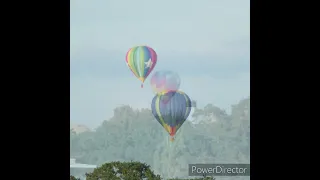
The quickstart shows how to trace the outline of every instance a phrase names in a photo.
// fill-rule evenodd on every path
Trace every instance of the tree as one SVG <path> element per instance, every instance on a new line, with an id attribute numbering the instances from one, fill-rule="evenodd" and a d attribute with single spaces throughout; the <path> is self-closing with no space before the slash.
<path id="1" fill-rule="evenodd" d="M 232 112 L 229 114 L 223 110 L 211 104 L 209 104 L 202 108 L 194 108 L 194 119 L 198 119 L 199 123 L 193 123 L 187 119 L 177 133 L 174 142 L 168 142 L 169 135 L 163 128 L 154 118 L 150 109 L 144 109 L 136 110 L 128 106 L 119 107 L 115 109 L 113 117 L 103 122 L 95 131 L 78 134 L 70 133 L 71 156 L 77 158 L 78 163 L 101 165 L 106 162 L 121 161 L 137 161 L 149 164 L 156 174 L 160 174 L 164 178 L 171 178 L 176 177 L 183 178 L 187 178 L 188 170 L 187 164 L 200 163 L 250 163 L 250 100 L 248 97 L 232 107 Z M 250 177 L 242 177 L 246 180 Z"/>
<path id="2" fill-rule="evenodd" d="M 115 161 L 117 162 L 106 163 L 101 166 L 97 168 L 91 173 L 86 174 L 87 180 L 98 180 L 96 179 L 103 180 L 138 180 L 144 179 L 151 180 L 161 180 L 161 178 L 159 175 L 155 175 L 151 169 L 150 171 L 150 166 L 144 163 L 136 162 L 130 161 L 132 162 L 123 162 Z"/>
<path id="3" fill-rule="evenodd" d="M 73 177 L 75 176 L 70 176 L 70 180 L 81 180 L 78 178 Z"/>

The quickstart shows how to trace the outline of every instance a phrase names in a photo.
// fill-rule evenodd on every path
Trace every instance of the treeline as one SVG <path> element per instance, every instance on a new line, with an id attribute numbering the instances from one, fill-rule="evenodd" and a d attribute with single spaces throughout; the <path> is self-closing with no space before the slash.
<path id="1" fill-rule="evenodd" d="M 203 108 L 195 108 L 193 114 L 189 117 L 198 122 L 194 124 L 187 120 L 177 133 L 176 138 L 174 142 L 169 142 L 169 136 L 162 127 L 154 118 L 150 109 L 144 109 L 136 110 L 128 106 L 117 107 L 114 111 L 114 116 L 107 121 L 104 121 L 95 131 L 78 134 L 70 131 L 70 156 L 77 159 L 78 162 L 83 163 L 101 165 L 107 162 L 128 162 L 135 161 L 149 164 L 153 170 L 163 178 L 176 177 L 187 178 L 188 172 L 188 164 L 203 163 L 250 163 L 250 99 L 247 98 L 232 106 L 232 110 L 230 114 L 211 104 L 209 104 Z"/>

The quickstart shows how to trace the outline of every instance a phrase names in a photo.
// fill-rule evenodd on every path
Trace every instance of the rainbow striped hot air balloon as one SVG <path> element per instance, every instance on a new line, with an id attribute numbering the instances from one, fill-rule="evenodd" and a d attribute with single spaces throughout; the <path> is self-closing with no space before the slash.
<path id="1" fill-rule="evenodd" d="M 145 80 L 154 68 L 157 62 L 157 55 L 155 51 L 151 48 L 147 46 L 138 46 L 131 48 L 127 53 L 126 58 L 126 62 L 128 66 L 135 76 L 142 82 L 141 87 L 143 87 L 143 84 Z"/>
<path id="2" fill-rule="evenodd" d="M 153 98 L 151 106 L 152 112 L 155 118 L 163 127 L 169 134 L 171 138 L 170 139 L 172 142 L 174 139 L 174 137 L 179 128 L 180 128 L 185 121 L 189 115 L 191 111 L 191 101 L 187 94 L 181 91 L 176 91 L 178 92 L 169 92 L 166 94 L 159 94 L 157 95 Z M 166 97 L 167 96 L 171 96 L 170 101 L 165 103 L 162 99 Z"/>

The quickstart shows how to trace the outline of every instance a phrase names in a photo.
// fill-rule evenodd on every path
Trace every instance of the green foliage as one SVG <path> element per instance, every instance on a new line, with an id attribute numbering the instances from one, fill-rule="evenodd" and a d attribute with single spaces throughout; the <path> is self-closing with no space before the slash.
<path id="1" fill-rule="evenodd" d="M 87 178 L 87 180 L 111 180 L 109 179 L 116 180 L 141 180 L 147 178 L 145 179 L 152 180 L 161 180 L 160 176 L 159 175 L 155 175 L 151 169 L 150 171 L 150 166 L 146 164 L 138 162 L 121 162 L 117 161 L 117 162 L 106 163 L 101 166 L 97 168 L 91 173 L 86 174 Z"/>
<path id="2" fill-rule="evenodd" d="M 162 177 L 167 178 L 177 177 L 182 178 L 188 178 L 188 164 L 203 163 L 250 163 L 250 98 L 241 101 L 237 104 L 232 106 L 231 113 L 229 114 L 214 105 L 209 104 L 202 108 L 198 107 L 194 107 L 194 112 L 178 131 L 174 142 L 169 142 L 169 136 L 158 122 L 154 118 L 150 109 L 144 109 L 136 110 L 128 106 L 117 107 L 114 111 L 114 116 L 107 121 L 104 121 L 95 131 L 77 134 L 70 132 L 70 156 L 76 158 L 78 163 L 94 164 L 100 166 L 106 162 L 115 162 L 119 161 L 123 162 L 138 161 L 151 165 L 151 169 Z M 189 121 L 191 118 L 199 123 L 194 124 Z"/>
<path id="3" fill-rule="evenodd" d="M 73 177 L 75 176 L 70 176 L 70 180 L 80 180 L 80 179 Z"/>

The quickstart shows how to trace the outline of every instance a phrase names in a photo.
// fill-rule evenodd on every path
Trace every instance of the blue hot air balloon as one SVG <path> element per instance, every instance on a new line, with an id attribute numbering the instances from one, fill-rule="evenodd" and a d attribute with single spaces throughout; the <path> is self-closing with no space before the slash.
<path id="1" fill-rule="evenodd" d="M 151 104 L 152 112 L 155 118 L 164 128 L 169 134 L 170 136 L 170 140 L 173 141 L 176 133 L 188 117 L 190 113 L 191 109 L 191 101 L 187 94 L 181 91 L 178 91 L 174 92 L 169 92 L 165 94 L 159 94 L 154 97 Z M 169 101 L 165 101 L 162 99 L 170 97 Z"/>

